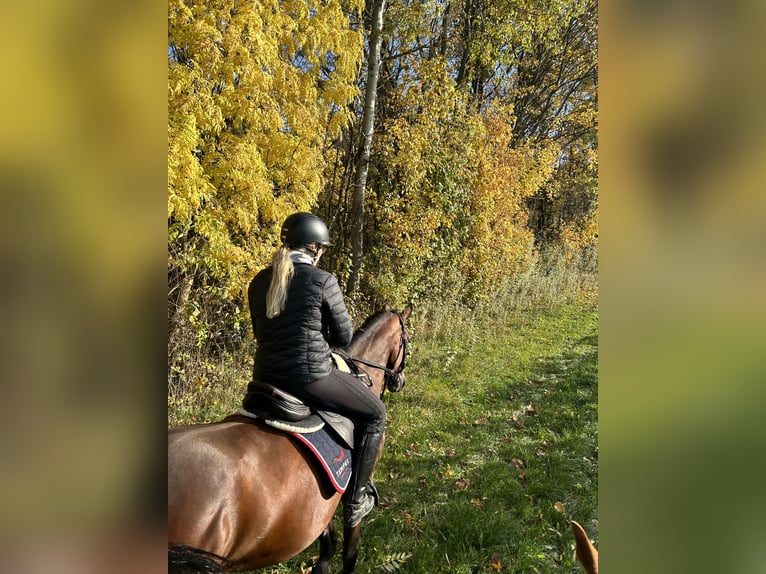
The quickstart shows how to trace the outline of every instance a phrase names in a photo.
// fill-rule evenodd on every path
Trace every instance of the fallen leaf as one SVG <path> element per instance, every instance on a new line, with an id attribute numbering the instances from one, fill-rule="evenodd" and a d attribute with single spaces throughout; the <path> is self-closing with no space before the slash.
<path id="1" fill-rule="evenodd" d="M 462 478 L 459 479 L 454 482 L 453 487 L 456 490 L 461 490 L 467 488 L 469 484 L 469 480 Z"/>
<path id="2" fill-rule="evenodd" d="M 523 468 L 526 466 L 525 465 L 524 461 L 515 457 L 514 456 L 511 460 L 511 464 L 517 468 Z"/>
<path id="3" fill-rule="evenodd" d="M 557 501 L 554 505 L 555 510 L 559 512 L 560 513 L 564 513 L 565 509 L 565 506 L 563 502 Z"/>
<path id="4" fill-rule="evenodd" d="M 524 414 L 527 415 L 532 415 L 536 414 L 536 411 L 532 405 L 530 404 L 524 407 Z"/>
<path id="5" fill-rule="evenodd" d="M 380 501 L 379 503 L 381 508 L 389 508 L 393 505 L 398 504 L 398 500 L 394 497 L 390 497 L 382 496 L 380 497 Z"/>
<path id="6" fill-rule="evenodd" d="M 496 552 L 490 557 L 490 567 L 496 572 L 501 570 L 502 566 L 501 559 L 500 561 L 501 555 Z"/>
<path id="7" fill-rule="evenodd" d="M 481 507 L 483 504 L 482 500 L 478 498 L 474 498 L 470 501 L 472 505 L 479 507 Z"/>
<path id="8" fill-rule="evenodd" d="M 537 447 L 535 450 L 536 455 L 539 456 L 547 456 L 547 452 L 542 448 L 541 447 Z"/>

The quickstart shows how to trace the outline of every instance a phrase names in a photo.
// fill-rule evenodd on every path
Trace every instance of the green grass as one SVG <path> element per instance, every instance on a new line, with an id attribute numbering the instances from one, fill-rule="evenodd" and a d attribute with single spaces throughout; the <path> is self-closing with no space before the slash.
<path id="1" fill-rule="evenodd" d="M 507 312 L 491 323 L 455 325 L 449 331 L 419 342 L 416 336 L 407 373 L 407 386 L 400 394 L 387 394 L 388 418 L 386 446 L 375 475 L 383 503 L 365 522 L 357 572 L 404 572 L 416 574 L 502 572 L 513 573 L 582 572 L 575 560 L 569 519 L 576 519 L 597 540 L 598 433 L 597 418 L 597 312 L 594 301 L 588 299 L 529 310 Z M 300 572 L 318 551 L 316 545 L 288 563 L 262 571 L 276 573 Z M 343 570 L 338 555 L 330 566 L 334 572 Z M 340 529 L 340 511 L 335 518 Z"/>

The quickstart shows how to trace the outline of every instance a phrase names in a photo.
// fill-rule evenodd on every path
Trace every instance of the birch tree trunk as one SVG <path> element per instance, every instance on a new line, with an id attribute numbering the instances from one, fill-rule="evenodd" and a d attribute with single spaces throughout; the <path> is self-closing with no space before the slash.
<path id="1" fill-rule="evenodd" d="M 364 209 L 366 185 L 369 163 L 372 138 L 374 131 L 374 122 L 377 86 L 380 66 L 381 36 L 385 0 L 373 0 L 369 41 L 369 53 L 361 135 L 362 143 L 355 167 L 355 174 L 352 207 L 353 226 L 352 231 L 352 267 L 347 288 L 348 293 L 354 292 L 358 286 L 363 254 Z"/>

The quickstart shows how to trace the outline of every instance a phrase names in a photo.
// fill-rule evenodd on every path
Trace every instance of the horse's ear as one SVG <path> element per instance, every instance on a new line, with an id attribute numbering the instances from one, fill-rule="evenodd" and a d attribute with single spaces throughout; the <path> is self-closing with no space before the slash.
<path id="1" fill-rule="evenodd" d="M 389 304 L 385 304 L 384 306 L 384 310 L 387 311 L 391 311 L 392 309 L 390 305 Z"/>
<path id="2" fill-rule="evenodd" d="M 402 317 L 405 321 L 411 315 L 413 308 L 413 304 L 409 303 L 407 307 L 401 312 Z"/>
<path id="3" fill-rule="evenodd" d="M 576 554 L 578 559 L 582 564 L 585 570 L 589 574 L 598 574 L 598 552 L 590 541 L 583 527 L 575 521 L 571 521 L 571 526 L 574 534 L 576 547 Z"/>

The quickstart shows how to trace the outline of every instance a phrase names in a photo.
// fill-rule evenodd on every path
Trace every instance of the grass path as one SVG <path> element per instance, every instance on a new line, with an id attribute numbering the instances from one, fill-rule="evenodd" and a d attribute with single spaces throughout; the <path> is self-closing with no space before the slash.
<path id="1" fill-rule="evenodd" d="M 501 325 L 465 329 L 419 345 L 415 337 L 414 352 L 408 365 L 407 387 L 397 395 L 386 394 L 389 417 L 386 446 L 375 477 L 382 498 L 381 505 L 365 522 L 358 572 L 406 572 L 416 574 L 500 572 L 519 573 L 582 572 L 575 562 L 569 520 L 576 519 L 597 541 L 598 440 L 597 311 L 594 303 L 581 303 L 509 316 Z M 270 570 L 274 573 L 297 572 L 308 564 L 315 547 L 292 561 Z M 339 573 L 341 566 L 336 556 L 331 569 Z"/>

